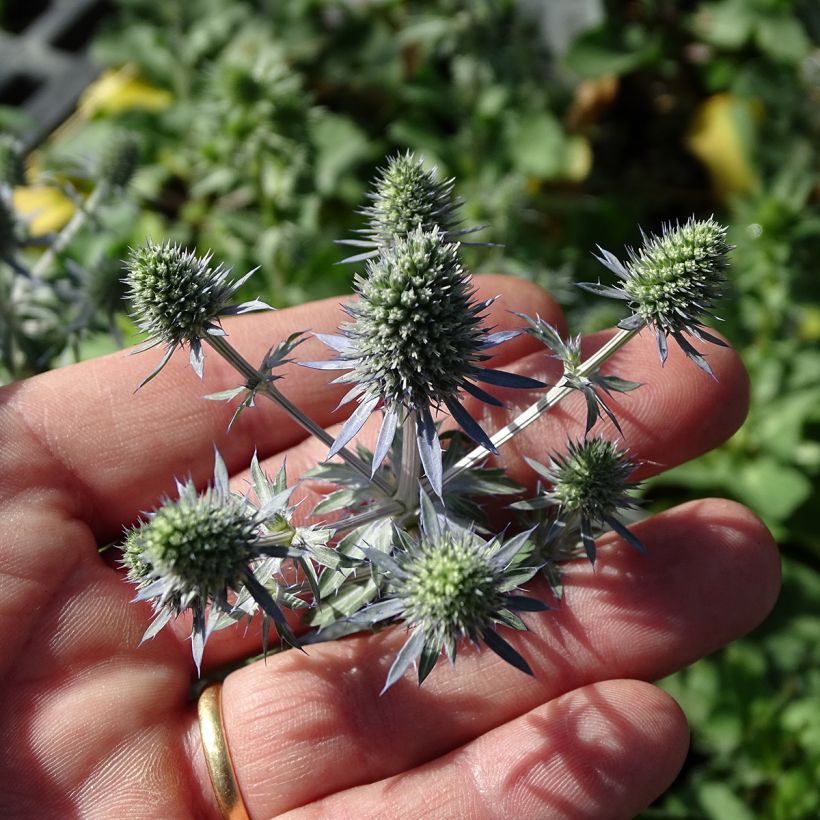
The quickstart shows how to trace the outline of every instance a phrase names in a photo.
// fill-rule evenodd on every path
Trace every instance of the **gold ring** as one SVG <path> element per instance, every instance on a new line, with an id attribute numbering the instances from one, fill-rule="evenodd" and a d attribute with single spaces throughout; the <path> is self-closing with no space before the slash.
<path id="1" fill-rule="evenodd" d="M 217 803 L 223 817 L 227 820 L 249 820 L 249 816 L 239 789 L 227 744 L 221 713 L 221 699 L 222 683 L 209 685 L 201 694 L 198 701 L 198 715 L 203 751 Z"/>

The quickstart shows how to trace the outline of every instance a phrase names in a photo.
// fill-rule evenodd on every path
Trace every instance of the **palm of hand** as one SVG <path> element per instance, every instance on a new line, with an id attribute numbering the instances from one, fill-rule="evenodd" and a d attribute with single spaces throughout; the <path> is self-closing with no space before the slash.
<path id="1" fill-rule="evenodd" d="M 728 502 L 702 501 L 656 516 L 639 526 L 649 557 L 604 545 L 597 569 L 581 563 L 569 567 L 565 601 L 554 611 L 528 621 L 534 630 L 516 641 L 536 671 L 532 680 L 484 653 L 465 652 L 455 673 L 441 664 L 421 690 L 409 678 L 377 697 L 401 636 L 392 631 L 283 654 L 231 674 L 223 692 L 224 721 L 237 775 L 251 816 L 272 816 L 291 810 L 309 816 L 630 816 L 670 783 L 686 747 L 686 725 L 671 699 L 642 681 L 658 678 L 746 632 L 766 614 L 777 592 L 777 560 L 766 530 L 746 511 Z M 0 739 L 8 752 L 0 777 L 4 816 L 214 817 L 216 810 L 199 744 L 194 706 L 187 700 L 194 670 L 184 624 L 141 646 L 148 608 L 130 603 L 133 591 L 97 550 L 171 488 L 171 476 L 191 473 L 199 484 L 207 482 L 215 441 L 239 483 L 255 445 L 271 471 L 286 455 L 291 478 L 324 453 L 270 407 L 247 411 L 229 437 L 224 431 L 229 410 L 196 397 L 237 383 L 235 375 L 211 357 L 206 392 L 180 363 L 134 397 L 130 396 L 150 362 L 116 355 L 5 388 L 0 464 L 3 535 L 0 550 Z M 618 371 L 648 385 L 623 401 L 619 412 L 628 444 L 637 458 L 672 465 L 716 445 L 733 431 L 745 413 L 745 377 L 734 353 L 716 349 L 711 359 L 720 380 L 716 385 L 674 356 L 661 374 L 649 342 L 636 342 L 620 354 Z M 326 302 L 228 326 L 237 347 L 261 355 L 271 342 L 298 328 L 331 329 L 337 320 L 335 303 Z M 510 325 L 510 310 L 523 310 L 561 321 L 553 302 L 532 286 L 489 278 L 481 287 L 506 294 L 490 319 L 498 326 Z M 320 375 L 300 371 L 284 382 L 287 393 L 326 426 L 336 422 L 336 392 L 320 385 Z M 513 444 L 539 455 L 578 431 L 572 400 Z M 206 649 L 205 671 L 258 650 L 260 633 L 217 632 Z M 532 371 L 546 365 L 525 339 L 512 342 L 497 363 Z M 515 452 L 504 454 L 513 477 L 527 480 Z"/>

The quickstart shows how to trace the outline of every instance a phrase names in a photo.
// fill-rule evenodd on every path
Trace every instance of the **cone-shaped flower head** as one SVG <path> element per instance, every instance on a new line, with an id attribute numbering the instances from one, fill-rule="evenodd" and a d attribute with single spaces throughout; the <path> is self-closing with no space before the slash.
<path id="1" fill-rule="evenodd" d="M 336 381 L 355 384 L 342 403 L 356 398 L 361 403 L 340 432 L 331 455 L 353 438 L 380 401 L 384 403 L 385 415 L 374 458 L 373 470 L 380 465 L 393 438 L 401 408 L 416 416 L 419 448 L 424 468 L 437 493 L 441 494 L 441 453 L 430 409 L 444 404 L 461 426 L 477 442 L 494 451 L 489 438 L 461 404 L 458 391 L 463 390 L 492 405 L 501 403 L 468 380 L 474 380 L 514 387 L 534 388 L 544 386 L 539 381 L 482 367 L 489 348 L 516 335 L 517 331 L 489 333 L 480 325 L 489 302 L 475 302 L 469 278 L 458 259 L 458 246 L 449 242 L 437 227 L 429 231 L 416 227 L 406 238 L 398 239 L 368 264 L 366 276 L 356 278 L 356 289 L 361 299 L 345 308 L 353 321 L 341 327 L 342 336 L 318 335 L 340 354 L 334 361 L 303 363 L 321 369 L 350 370 Z"/>
<path id="2" fill-rule="evenodd" d="M 726 228 L 712 219 L 700 220 L 690 219 L 683 225 L 666 225 L 661 234 L 645 236 L 642 246 L 637 251 L 629 250 L 629 259 L 624 266 L 613 254 L 601 249 L 600 261 L 622 280 L 622 285 L 611 287 L 585 282 L 582 287 L 597 293 L 628 301 L 634 314 L 618 324 L 622 328 L 634 330 L 649 325 L 655 329 L 659 353 L 662 363 L 667 357 L 667 337 L 672 336 L 689 358 L 712 376 L 712 370 L 684 334 L 723 345 L 722 341 L 700 327 L 705 317 L 714 317 L 713 308 L 723 293 L 730 246 L 726 241 Z"/>
<path id="3" fill-rule="evenodd" d="M 0 134 L 0 189 L 4 186 L 12 187 L 22 185 L 25 179 L 24 154 L 22 143 L 9 134 Z"/>
<path id="4" fill-rule="evenodd" d="M 532 674 L 526 662 L 495 630 L 499 622 L 518 629 L 527 628 L 513 611 L 541 611 L 548 607 L 538 600 L 515 594 L 516 588 L 537 573 L 537 567 L 521 567 L 521 555 L 528 547 L 530 530 L 503 543 L 499 537 L 486 542 L 472 530 L 461 528 L 435 514 L 428 498 L 422 497 L 421 533 L 417 538 L 398 531 L 401 547 L 392 557 L 371 549 L 367 554 L 387 579 L 387 588 L 382 601 L 372 608 L 381 616 L 397 618 L 409 629 L 410 636 L 390 670 L 385 689 L 401 677 L 411 663 L 418 661 L 420 683 L 428 675 L 443 652 L 454 663 L 459 641 L 466 640 L 476 646 L 483 642 L 513 666 Z"/>
<path id="5" fill-rule="evenodd" d="M 569 441 L 566 454 L 553 454 L 548 467 L 528 458 L 526 460 L 535 471 L 549 482 L 550 488 L 537 498 L 512 505 L 519 509 L 535 509 L 552 506 L 558 508 L 547 538 L 549 542 L 573 526 L 578 526 L 584 548 L 591 562 L 595 560 L 594 529 L 607 524 L 636 548 L 644 550 L 639 541 L 616 517 L 620 510 L 635 507 L 635 500 L 628 494 L 639 485 L 628 480 L 635 467 L 626 454 L 613 443 L 603 438 L 598 437 L 577 442 Z"/>
<path id="6" fill-rule="evenodd" d="M 464 201 L 454 196 L 454 179 L 439 180 L 435 168 L 425 170 L 424 161 L 409 152 L 389 158 L 385 167 L 379 170 L 367 195 L 372 204 L 358 211 L 367 218 L 367 227 L 357 232 L 363 238 L 352 240 L 340 240 L 339 243 L 371 249 L 343 261 L 352 262 L 376 256 L 381 248 L 387 246 L 397 237 L 403 237 L 418 227 L 428 232 L 436 228 L 451 241 L 481 228 L 459 228 L 460 220 L 457 212 Z"/>
<path id="7" fill-rule="evenodd" d="M 129 287 L 128 296 L 133 305 L 133 315 L 141 330 L 150 336 L 143 350 L 161 344 L 166 345 L 166 353 L 159 365 L 141 384 L 146 383 L 161 370 L 177 347 L 189 346 L 191 364 L 201 379 L 203 374 L 204 356 L 201 341 L 206 335 L 225 336 L 219 324 L 220 317 L 270 308 L 258 299 L 231 307 L 227 302 L 254 271 L 233 282 L 229 281 L 230 270 L 220 265 L 212 267 L 210 254 L 201 257 L 169 242 L 159 245 L 150 241 L 133 250 L 126 263 L 127 271 L 126 283 Z"/>
<path id="8" fill-rule="evenodd" d="M 141 144 L 138 136 L 132 132 L 122 130 L 115 132 L 104 147 L 99 159 L 97 173 L 100 180 L 105 182 L 114 188 L 124 188 L 131 180 L 138 164 Z"/>
<path id="9" fill-rule="evenodd" d="M 215 622 L 215 617 L 206 618 L 206 608 L 210 605 L 213 616 L 220 611 L 229 612 L 228 594 L 244 588 L 255 598 L 263 610 L 275 620 L 283 637 L 292 638 L 279 608 L 255 578 L 251 565 L 260 557 L 273 554 L 287 555 L 292 532 L 283 532 L 280 539 L 261 540 L 268 520 L 275 520 L 280 529 L 283 519 L 280 512 L 267 505 L 257 509 L 247 499 L 231 494 L 227 482 L 227 472 L 221 459 L 217 456 L 214 484 L 200 495 L 191 481 L 177 484 L 178 498 L 165 500 L 160 507 L 128 532 L 123 545 L 123 565 L 128 569 L 128 579 L 138 586 L 137 600 L 148 600 L 153 603 L 156 617 L 144 638 L 153 637 L 171 618 L 189 609 L 193 612 L 192 642 L 195 661 L 199 667 L 205 642 Z"/>

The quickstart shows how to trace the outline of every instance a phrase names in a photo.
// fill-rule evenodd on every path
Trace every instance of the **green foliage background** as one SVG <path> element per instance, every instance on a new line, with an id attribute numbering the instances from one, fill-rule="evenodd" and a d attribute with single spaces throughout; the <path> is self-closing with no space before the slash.
<path id="1" fill-rule="evenodd" d="M 457 180 L 467 223 L 490 225 L 480 238 L 505 245 L 467 252 L 473 270 L 503 271 L 539 281 L 566 303 L 573 330 L 592 330 L 614 321 L 613 307 L 585 301 L 570 283 L 596 279 L 602 271 L 590 254 L 597 243 L 614 251 L 639 240 L 636 225 L 655 231 L 663 221 L 714 214 L 732 227 L 734 292 L 726 304 L 723 330 L 740 349 L 753 379 L 750 420 L 727 445 L 654 481 L 648 493 L 658 507 L 708 493 L 736 498 L 760 513 L 784 546 L 784 592 L 772 618 L 755 634 L 663 682 L 684 706 L 693 728 L 692 754 L 675 787 L 646 813 L 646 817 L 803 818 L 820 816 L 820 538 L 814 514 L 820 503 L 820 279 L 820 178 L 815 147 L 820 137 L 820 6 L 813 0 L 720 0 L 706 3 L 657 0 L 482 0 L 425 2 L 390 0 L 166 0 L 119 0 L 117 17 L 94 47 L 100 59 L 114 66 L 133 61 L 143 80 L 172 94 L 173 106 L 99 114 L 83 128 L 46 149 L 51 162 L 93 152 L 114 125 L 137 129 L 144 138 L 144 164 L 133 187 L 140 208 L 112 209 L 104 236 L 78 241 L 74 253 L 120 258 L 128 244 L 168 236 L 214 254 L 241 271 L 261 265 L 250 295 L 256 296 L 262 282 L 272 304 L 285 305 L 347 291 L 352 273 L 332 240 L 352 235 L 367 181 L 386 154 L 410 148 Z M 80 349 L 89 356 L 106 344 L 93 336 Z"/>

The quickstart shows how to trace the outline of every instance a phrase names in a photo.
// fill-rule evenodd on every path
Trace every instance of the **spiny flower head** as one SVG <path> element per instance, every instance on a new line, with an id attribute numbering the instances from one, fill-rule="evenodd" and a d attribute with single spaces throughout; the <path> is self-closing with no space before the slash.
<path id="1" fill-rule="evenodd" d="M 114 188 L 124 188 L 131 180 L 138 164 L 141 143 L 139 138 L 135 133 L 123 130 L 115 132 L 104 147 L 99 159 L 97 172 L 98 178 Z"/>
<path id="2" fill-rule="evenodd" d="M 628 479 L 636 468 L 625 452 L 612 442 L 600 437 L 575 442 L 569 440 L 565 454 L 552 454 L 549 467 L 527 458 L 528 465 L 549 482 L 550 487 L 535 499 L 514 504 L 514 508 L 531 510 L 547 507 L 558 507 L 547 537 L 548 543 L 575 523 L 579 526 L 582 542 L 590 562 L 595 560 L 594 528 L 607 524 L 636 548 L 644 550 L 639 541 L 616 517 L 620 510 L 635 507 L 635 500 L 628 494 L 639 486 Z"/>
<path id="3" fill-rule="evenodd" d="M 214 484 L 200 495 L 191 480 L 177 484 L 178 498 L 164 499 L 161 506 L 128 531 L 122 546 L 122 561 L 130 580 L 138 589 L 136 600 L 152 601 L 156 617 L 143 639 L 154 636 L 170 619 L 186 610 L 194 612 L 192 634 L 194 658 L 199 668 L 205 642 L 213 628 L 218 611 L 231 612 L 228 594 L 245 588 L 265 612 L 275 620 L 283 638 L 292 639 L 280 609 L 254 575 L 252 564 L 265 555 L 288 556 L 293 533 L 282 529 L 281 497 L 256 509 L 247 499 L 230 493 L 225 465 L 217 453 Z M 280 537 L 261 540 L 270 520 L 280 532 Z M 211 617 L 206 618 L 206 609 L 210 605 Z"/>
<path id="4" fill-rule="evenodd" d="M 454 179 L 438 180 L 436 168 L 427 170 L 422 159 L 409 152 L 388 158 L 387 165 L 379 170 L 367 195 L 372 204 L 358 211 L 368 219 L 367 228 L 357 231 L 363 238 L 352 240 L 339 240 L 339 243 L 372 249 L 342 261 L 353 262 L 376 256 L 380 249 L 388 245 L 397 237 L 403 237 L 415 229 L 430 231 L 436 228 L 450 241 L 481 228 L 459 228 L 460 221 L 457 212 L 463 201 L 454 196 Z"/>
<path id="5" fill-rule="evenodd" d="M 24 184 L 25 177 L 24 156 L 23 146 L 21 142 L 9 134 L 0 134 L 0 188 L 5 186 L 12 187 Z"/>
<path id="6" fill-rule="evenodd" d="M 419 661 L 419 682 L 428 675 L 443 652 L 454 663 L 459 641 L 466 640 L 477 646 L 482 642 L 508 662 L 531 675 L 529 664 L 496 632 L 496 625 L 502 623 L 517 629 L 527 629 L 514 611 L 539 611 L 549 608 L 538 600 L 515 594 L 518 586 L 531 578 L 539 568 L 522 566 L 529 547 L 530 530 L 505 542 L 499 537 L 486 541 L 470 529 L 462 528 L 436 514 L 428 497 L 422 494 L 421 505 L 420 534 L 414 537 L 402 531 L 396 531 L 402 547 L 391 557 L 375 549 L 366 553 L 387 580 L 383 600 L 372 607 L 380 618 L 396 618 L 405 624 L 411 634 L 390 670 L 385 689 L 401 677 L 412 662 Z"/>
<path id="7" fill-rule="evenodd" d="M 611 287 L 585 282 L 582 287 L 597 293 L 628 301 L 634 314 L 618 324 L 622 328 L 635 330 L 648 325 L 654 328 L 661 362 L 667 358 L 667 337 L 672 336 L 687 356 L 709 375 L 713 375 L 710 367 L 688 340 L 685 334 L 721 345 L 725 344 L 700 326 L 704 317 L 716 318 L 712 312 L 725 287 L 730 247 L 726 240 L 726 228 L 713 219 L 697 220 L 691 218 L 683 225 L 666 225 L 660 235 L 644 235 L 643 245 L 636 251 L 628 249 L 629 258 L 625 266 L 612 254 L 602 249 L 599 260 L 622 280 L 622 285 Z"/>
<path id="8" fill-rule="evenodd" d="M 489 348 L 518 334 L 518 330 L 490 333 L 480 325 L 490 301 L 475 302 L 469 278 L 458 259 L 457 247 L 436 227 L 428 231 L 419 227 L 397 240 L 367 265 L 366 275 L 355 280 L 360 300 L 345 307 L 353 321 L 341 327 L 342 336 L 319 334 L 319 338 L 339 353 L 337 360 L 302 363 L 320 369 L 350 370 L 335 381 L 354 385 L 342 403 L 358 398 L 360 404 L 341 431 L 330 454 L 334 454 L 352 439 L 378 404 L 383 401 L 385 414 L 373 462 L 374 472 L 384 459 L 402 410 L 414 416 L 421 460 L 437 494 L 441 495 L 441 451 L 430 409 L 444 404 L 469 436 L 492 451 L 496 451 L 486 434 L 464 408 L 458 395 L 461 389 L 483 401 L 499 406 L 500 402 L 468 380 L 514 387 L 532 388 L 544 386 L 539 381 L 482 367 Z"/>
<path id="9" fill-rule="evenodd" d="M 254 271 L 248 273 L 235 282 L 229 282 L 230 270 L 222 265 L 211 267 L 211 254 L 199 256 L 169 241 L 159 245 L 150 241 L 134 249 L 126 263 L 128 294 L 134 309 L 133 315 L 141 330 L 150 336 L 143 350 L 164 343 L 167 351 L 160 364 L 141 384 L 146 383 L 161 370 L 177 347 L 189 346 L 191 366 L 202 378 L 205 358 L 200 340 L 208 335 L 221 336 L 226 335 L 219 324 L 220 317 L 270 308 L 263 302 L 257 300 L 230 307 L 228 301 Z"/>

